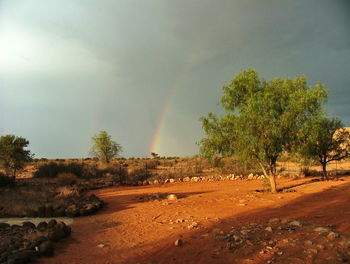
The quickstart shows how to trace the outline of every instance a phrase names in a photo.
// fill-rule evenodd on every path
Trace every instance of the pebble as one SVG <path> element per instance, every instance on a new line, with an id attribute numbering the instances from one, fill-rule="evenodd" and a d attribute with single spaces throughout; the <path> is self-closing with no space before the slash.
<path id="1" fill-rule="evenodd" d="M 183 245 L 183 241 L 181 239 L 177 239 L 174 243 L 175 246 L 178 247 L 182 246 Z"/>
<path id="2" fill-rule="evenodd" d="M 289 223 L 289 224 L 293 226 L 302 227 L 302 223 L 299 221 L 294 220 Z"/>
<path id="3" fill-rule="evenodd" d="M 315 232 L 324 233 L 328 232 L 331 230 L 329 228 L 325 227 L 318 227 L 314 229 Z"/>
<path id="4" fill-rule="evenodd" d="M 272 227 L 269 226 L 265 228 L 266 231 L 271 232 L 272 232 Z"/>
<path id="5" fill-rule="evenodd" d="M 97 247 L 102 248 L 106 247 L 104 246 L 106 245 L 101 243 L 97 245 Z"/>
<path id="6" fill-rule="evenodd" d="M 169 194 L 167 197 L 168 200 L 177 200 L 177 196 L 174 194 Z"/>
<path id="7" fill-rule="evenodd" d="M 335 232 L 332 231 L 328 233 L 327 238 L 331 240 L 333 240 L 339 237 L 339 234 Z"/>

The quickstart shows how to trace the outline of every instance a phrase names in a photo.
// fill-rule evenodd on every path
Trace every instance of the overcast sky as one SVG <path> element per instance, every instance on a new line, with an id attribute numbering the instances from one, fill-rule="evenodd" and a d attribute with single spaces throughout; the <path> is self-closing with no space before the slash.
<path id="1" fill-rule="evenodd" d="M 198 153 L 196 143 L 203 135 L 198 117 L 220 110 L 217 104 L 221 95 L 221 87 L 243 69 L 254 68 L 266 79 L 304 74 L 308 77 L 310 84 L 320 81 L 330 90 L 328 108 L 331 115 L 340 116 L 346 125 L 350 125 L 349 109 L 350 87 L 350 1 L 345 0 L 127 0 L 0 0 L 0 134 L 14 134 L 27 138 L 30 142 L 30 148 L 36 157 L 87 157 L 91 144 L 91 137 L 100 130 L 106 130 L 124 149 L 123 156 L 148 156 L 151 150 L 163 155 L 189 156 Z"/>

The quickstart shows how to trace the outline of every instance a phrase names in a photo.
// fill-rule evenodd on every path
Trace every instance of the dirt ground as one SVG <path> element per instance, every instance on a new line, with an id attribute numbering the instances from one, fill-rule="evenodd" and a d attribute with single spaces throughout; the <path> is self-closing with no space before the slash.
<path id="1" fill-rule="evenodd" d="M 344 176 L 343 181 L 316 182 L 311 179 L 293 180 L 279 180 L 279 187 L 290 187 L 277 194 L 255 192 L 263 187 L 260 180 L 187 183 L 178 183 L 137 187 L 117 187 L 95 191 L 95 194 L 108 203 L 107 207 L 96 215 L 78 218 L 73 223 L 71 237 L 57 244 L 56 257 L 37 260 L 40 263 L 92 263 L 233 263 L 350 263 L 349 248 L 344 244 L 345 238 L 327 238 L 325 234 L 314 232 L 315 227 L 326 226 L 341 234 L 350 235 L 350 178 Z M 241 231 L 255 225 L 261 225 L 259 231 L 264 236 L 274 245 L 269 246 L 265 241 L 245 244 L 239 248 L 233 248 L 217 236 Z M 298 220 L 303 223 L 303 227 L 286 228 L 267 222 L 273 218 Z M 165 199 L 168 194 L 174 194 L 179 198 L 175 200 Z M 174 242 L 179 239 L 184 243 L 180 246 L 175 246 Z M 265 231 L 264 227 L 272 227 L 273 232 Z"/>

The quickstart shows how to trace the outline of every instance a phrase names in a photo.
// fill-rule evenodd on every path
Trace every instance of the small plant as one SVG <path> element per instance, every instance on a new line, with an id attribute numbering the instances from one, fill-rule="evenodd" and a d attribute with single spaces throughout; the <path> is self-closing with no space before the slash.
<path id="1" fill-rule="evenodd" d="M 78 179 L 76 175 L 72 173 L 60 173 L 56 176 L 55 181 L 56 183 L 60 185 L 72 185 L 77 183 L 78 181 Z"/>

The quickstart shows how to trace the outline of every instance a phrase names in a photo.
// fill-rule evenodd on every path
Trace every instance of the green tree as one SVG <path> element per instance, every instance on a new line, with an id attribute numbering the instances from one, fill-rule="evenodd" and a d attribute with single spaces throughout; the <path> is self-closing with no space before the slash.
<path id="1" fill-rule="evenodd" d="M 225 156 L 237 155 L 241 160 L 257 162 L 270 185 L 272 193 L 277 191 L 276 180 L 276 169 L 277 161 L 282 152 L 290 149 L 297 140 L 299 130 L 315 115 L 322 111 L 322 105 L 327 97 L 327 93 L 321 84 L 317 84 L 313 87 L 308 86 L 305 76 L 300 76 L 295 79 L 283 78 L 278 78 L 268 81 L 260 78 L 255 70 L 247 70 L 238 74 L 228 85 L 223 87 L 223 95 L 221 99 L 221 105 L 227 113 L 220 118 L 211 113 L 206 117 L 201 118 L 202 124 L 206 137 L 199 142 L 201 155 L 209 157 L 218 154 Z"/>
<path id="2" fill-rule="evenodd" d="M 111 139 L 111 136 L 105 131 L 100 131 L 99 134 L 98 134 L 93 137 L 92 136 L 93 144 L 91 154 L 95 157 L 99 158 L 103 163 L 109 163 L 112 158 L 117 157 L 120 153 L 122 149 L 120 145 Z"/>
<path id="3" fill-rule="evenodd" d="M 0 137 L 0 161 L 1 165 L 4 169 L 7 176 L 12 177 L 15 182 L 17 172 L 21 170 L 24 166 L 26 162 L 32 161 L 32 156 L 29 150 L 24 149 L 29 145 L 29 141 L 24 138 L 13 135 L 5 135 Z"/>
<path id="4" fill-rule="evenodd" d="M 308 126 L 304 127 L 302 139 L 299 145 L 298 151 L 304 158 L 308 159 L 317 160 L 321 164 L 323 173 L 322 178 L 323 180 L 328 179 L 327 174 L 327 163 L 334 161 L 339 161 L 349 157 L 350 153 L 350 131 L 346 129 L 339 119 L 335 118 L 318 117 L 312 122 L 308 124 Z"/>

